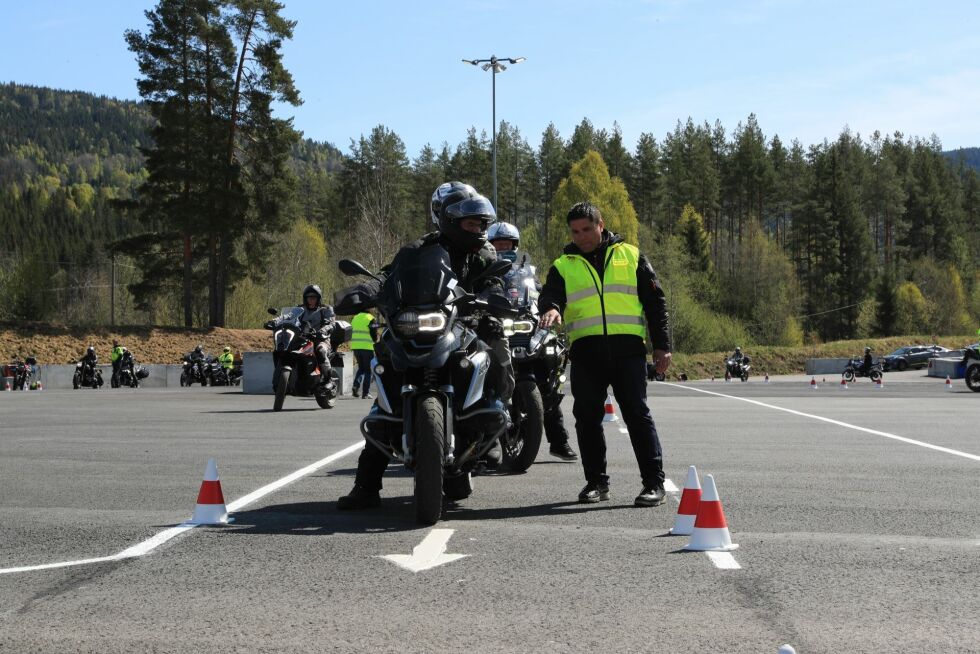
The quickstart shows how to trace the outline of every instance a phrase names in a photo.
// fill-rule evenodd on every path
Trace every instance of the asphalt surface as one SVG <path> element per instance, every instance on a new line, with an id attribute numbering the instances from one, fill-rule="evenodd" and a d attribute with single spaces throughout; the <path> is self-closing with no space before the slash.
<path id="1" fill-rule="evenodd" d="M 243 507 L 228 527 L 196 527 L 133 559 L 9 573 L 14 568 L 112 556 L 190 518 L 207 458 L 215 456 L 226 501 L 230 502 L 360 441 L 357 426 L 368 402 L 343 398 L 333 410 L 318 410 L 312 401 L 288 398 L 285 412 L 271 413 L 271 398 L 221 389 L 50 391 L 0 394 L 0 652 L 140 651 L 489 652 L 669 651 L 674 652 L 774 652 L 785 642 L 800 652 L 980 652 L 980 427 L 980 398 L 959 381 L 949 393 L 941 381 L 907 373 L 888 376 L 882 391 L 863 379 L 844 392 L 831 380 L 812 391 L 802 378 L 649 385 L 649 399 L 664 445 L 667 476 L 681 488 L 689 464 L 715 477 L 737 550 L 731 554 L 738 569 L 720 569 L 706 554 L 683 552 L 687 537 L 666 536 L 677 507 L 676 495 L 662 508 L 633 508 L 639 475 L 621 422 L 607 424 L 612 499 L 592 506 L 575 503 L 583 481 L 580 463 L 551 459 L 544 448 L 528 474 L 479 476 L 472 497 L 446 508 L 447 552 L 466 557 L 414 574 L 379 556 L 410 553 L 435 532 L 414 524 L 411 477 L 394 465 L 387 470 L 382 508 L 353 514 L 336 512 L 335 501 L 352 487 L 356 451 Z M 571 426 L 570 397 L 563 406 Z"/>

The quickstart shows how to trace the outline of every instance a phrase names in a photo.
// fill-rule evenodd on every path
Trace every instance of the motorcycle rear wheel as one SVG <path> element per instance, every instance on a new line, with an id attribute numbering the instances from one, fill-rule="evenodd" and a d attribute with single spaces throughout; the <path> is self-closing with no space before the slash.
<path id="1" fill-rule="evenodd" d="M 444 426 L 444 409 L 437 396 L 429 395 L 422 398 L 418 403 L 414 423 L 414 432 L 416 440 L 414 487 L 414 495 L 417 521 L 423 524 L 431 525 L 439 521 L 442 509 L 444 445 L 445 441 Z"/>
<path id="2" fill-rule="evenodd" d="M 880 379 L 882 378 L 882 373 L 880 371 L 876 370 L 872 370 L 869 374 L 869 376 L 872 382 L 876 382 Z"/>
<path id="3" fill-rule="evenodd" d="M 855 378 L 855 374 L 853 370 L 849 369 L 844 371 L 842 376 L 845 382 L 849 383 L 853 382 Z"/>
<path id="4" fill-rule="evenodd" d="M 504 464 L 511 472 L 524 472 L 533 464 L 537 456 L 542 437 L 544 413 L 542 398 L 535 382 L 531 381 L 522 381 L 517 384 L 513 398 L 512 419 L 514 423 L 514 429 L 500 437 Z"/>
<path id="5" fill-rule="evenodd" d="M 970 390 L 974 392 L 980 392 L 980 364 L 973 364 L 967 368 L 965 376 L 965 383 Z"/>
<path id="6" fill-rule="evenodd" d="M 277 370 L 277 376 L 275 388 L 275 394 L 273 410 L 278 412 L 282 409 L 289 382 L 291 370 L 286 369 Z"/>

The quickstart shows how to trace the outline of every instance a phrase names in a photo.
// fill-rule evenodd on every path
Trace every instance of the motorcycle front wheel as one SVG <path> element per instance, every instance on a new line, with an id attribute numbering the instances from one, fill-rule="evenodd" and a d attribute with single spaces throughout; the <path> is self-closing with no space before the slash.
<path id="1" fill-rule="evenodd" d="M 180 376 L 179 382 L 181 387 L 189 386 L 188 376 L 186 372 L 182 372 Z"/>
<path id="2" fill-rule="evenodd" d="M 81 377 L 80 373 L 76 372 L 73 377 L 73 390 L 74 388 L 76 390 L 80 388 L 80 377 Z"/>
<path id="3" fill-rule="evenodd" d="M 500 437 L 503 461 L 508 470 L 515 472 L 524 472 L 534 463 L 542 440 L 544 414 L 542 398 L 535 382 L 531 381 L 522 381 L 517 384 L 513 397 L 512 420 L 515 427 Z"/>
<path id="4" fill-rule="evenodd" d="M 276 411 L 281 411 L 288 388 L 291 370 L 286 369 L 282 369 L 277 372 L 275 388 L 275 394 L 273 410 Z"/>
<path id="5" fill-rule="evenodd" d="M 429 525 L 437 523 L 441 517 L 443 484 L 443 445 L 445 441 L 444 426 L 444 409 L 438 397 L 429 394 L 419 401 L 414 419 L 414 432 L 416 440 L 414 487 L 416 515 L 418 522 Z"/>

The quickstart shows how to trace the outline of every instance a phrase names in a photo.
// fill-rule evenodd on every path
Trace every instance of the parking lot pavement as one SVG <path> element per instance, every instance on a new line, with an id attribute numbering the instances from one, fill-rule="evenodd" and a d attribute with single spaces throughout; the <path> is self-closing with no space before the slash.
<path id="1" fill-rule="evenodd" d="M 621 421 L 606 425 L 612 498 L 596 505 L 578 505 L 582 466 L 541 455 L 527 474 L 478 476 L 473 496 L 447 508 L 437 531 L 415 525 L 411 504 L 412 478 L 397 466 L 388 467 L 381 509 L 351 514 L 337 513 L 334 501 L 351 487 L 357 454 L 350 453 L 240 509 L 229 527 L 196 527 L 135 559 L 0 575 L 0 651 L 277 650 L 308 651 L 694 651 L 771 652 L 789 642 L 800 652 L 980 651 L 978 496 L 973 394 L 946 393 L 933 382 L 898 384 L 885 390 L 813 391 L 793 381 L 745 383 L 650 384 L 650 403 L 664 442 L 667 476 L 679 488 L 690 464 L 715 477 L 734 541 L 736 569 L 721 569 L 704 554 L 681 552 L 687 538 L 667 536 L 678 501 L 651 510 L 632 507 L 639 476 Z M 105 556 L 144 541 L 191 516 L 206 457 L 215 456 L 228 503 L 359 441 L 357 424 L 368 404 L 344 399 L 331 411 L 314 410 L 314 403 L 290 398 L 283 413 L 268 412 L 271 399 L 212 389 L 146 391 L 26 393 L 0 397 L 0 569 Z M 424 551 L 427 542 L 464 556 L 414 574 L 381 557 Z"/>

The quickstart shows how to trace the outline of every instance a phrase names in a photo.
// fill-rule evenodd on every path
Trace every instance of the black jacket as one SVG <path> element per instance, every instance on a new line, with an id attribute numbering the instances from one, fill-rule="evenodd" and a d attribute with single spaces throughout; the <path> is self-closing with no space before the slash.
<path id="1" fill-rule="evenodd" d="M 497 258 L 495 249 L 487 243 L 477 251 L 465 251 L 458 248 L 438 232 L 432 232 L 405 246 L 401 249 L 416 249 L 435 245 L 439 245 L 448 252 L 450 259 L 450 266 L 457 278 L 459 285 L 467 292 L 478 294 L 484 292 L 495 292 L 503 289 L 503 281 L 497 277 L 486 278 L 476 281 L 478 277 L 484 273 L 488 267 L 496 262 Z M 389 273 L 392 263 L 381 270 Z"/>
<path id="2" fill-rule="evenodd" d="M 647 258 L 640 253 L 637 271 L 637 292 L 647 324 L 650 340 L 654 349 L 670 351 L 669 320 L 665 295 Z M 639 355 L 646 357 L 646 348 L 642 339 L 632 335 L 614 335 L 610 336 L 589 336 L 578 339 L 571 347 L 570 358 L 599 356 L 614 357 Z M 565 281 L 555 266 L 551 266 L 538 300 L 538 309 L 541 314 L 554 308 L 563 313 L 566 305 Z M 601 277 L 604 272 L 605 257 L 609 246 L 624 240 L 616 234 L 604 229 L 601 243 L 591 254 L 585 254 L 573 243 L 566 246 L 563 253 L 580 255 L 587 259 Z"/>

